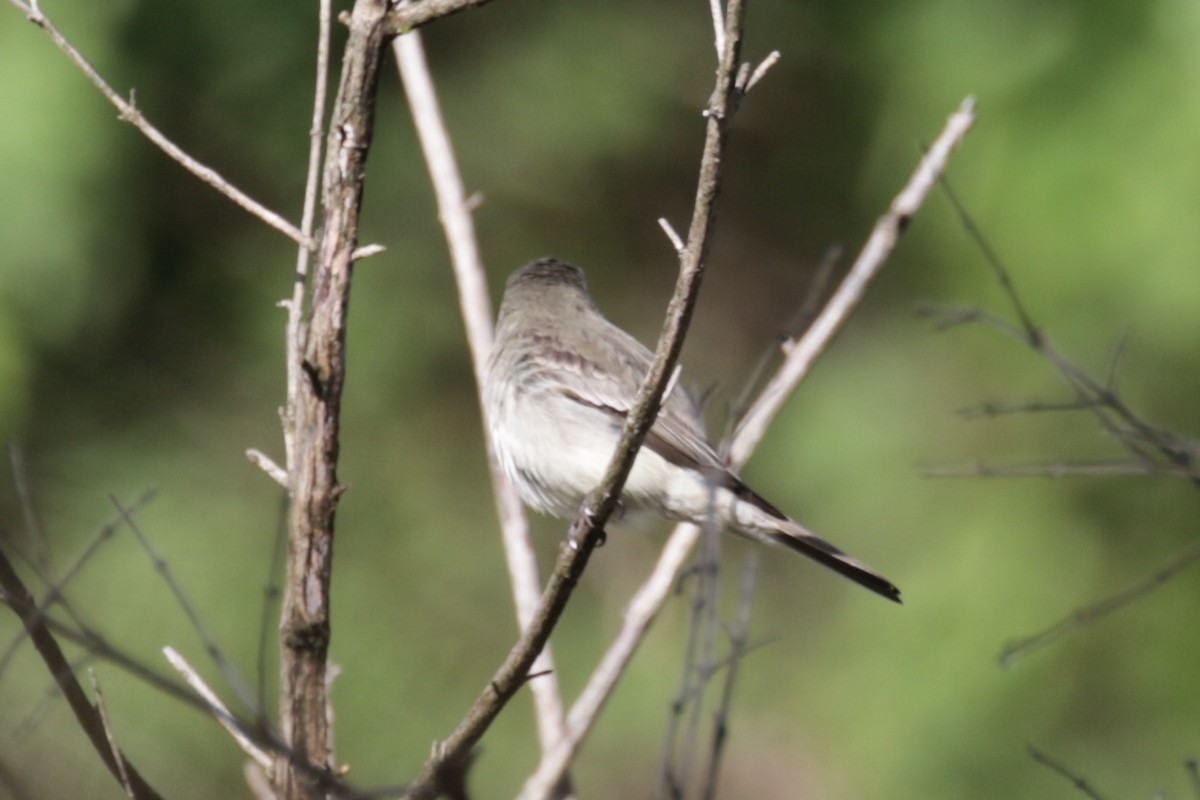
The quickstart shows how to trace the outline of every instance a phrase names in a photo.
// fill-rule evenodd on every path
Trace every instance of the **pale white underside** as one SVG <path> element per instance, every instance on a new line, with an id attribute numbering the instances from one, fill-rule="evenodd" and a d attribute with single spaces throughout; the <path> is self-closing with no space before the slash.
<path id="1" fill-rule="evenodd" d="M 526 502 L 533 509 L 559 517 L 575 516 L 585 495 L 599 486 L 617 445 L 620 429 L 616 417 L 553 391 L 536 390 L 517 393 L 512 382 L 502 388 L 497 383 L 489 384 L 489 430 L 498 460 Z M 703 523 L 713 520 L 723 527 L 754 539 L 770 542 L 765 533 L 785 528 L 782 522 L 723 488 L 715 489 L 699 472 L 676 465 L 646 447 L 641 448 L 622 492 L 624 514 L 652 513 L 675 520 Z"/>

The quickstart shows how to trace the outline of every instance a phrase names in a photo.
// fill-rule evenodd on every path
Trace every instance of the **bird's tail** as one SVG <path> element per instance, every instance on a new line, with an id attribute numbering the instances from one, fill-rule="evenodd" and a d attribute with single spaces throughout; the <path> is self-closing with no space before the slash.
<path id="1" fill-rule="evenodd" d="M 849 556 L 833 545 L 805 529 L 788 518 L 777 530 L 767 533 L 768 538 L 794 551 L 813 559 L 824 566 L 897 603 L 901 602 L 900 590 L 890 581 L 877 572 Z"/>
<path id="2" fill-rule="evenodd" d="M 724 486 L 711 497 L 710 513 L 715 514 L 725 528 L 753 540 L 779 544 L 808 557 L 870 590 L 897 603 L 901 602 L 900 591 L 893 583 L 869 567 L 846 554 L 830 543 L 814 534 L 773 506 L 730 473 L 724 473 Z"/>

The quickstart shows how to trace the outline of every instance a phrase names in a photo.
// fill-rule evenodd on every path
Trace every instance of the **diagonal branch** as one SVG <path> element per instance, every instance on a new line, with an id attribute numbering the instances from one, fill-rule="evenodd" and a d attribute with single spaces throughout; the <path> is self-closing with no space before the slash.
<path id="1" fill-rule="evenodd" d="M 88 699 L 57 642 L 46 625 L 45 618 L 5 554 L 0 550 L 0 586 L 3 590 L 5 601 L 21 621 L 84 732 L 112 775 L 138 800 L 161 797 L 109 739 L 103 719 L 95 706 Z"/>
<path id="2" fill-rule="evenodd" d="M 592 553 L 603 536 L 603 527 L 614 510 L 638 449 L 652 425 L 679 354 L 703 274 L 719 185 L 721 159 L 727 136 L 727 126 L 739 93 L 734 81 L 740 49 L 744 6 L 742 0 L 731 0 L 727 14 L 727 42 L 707 112 L 707 130 L 702 167 L 688 243 L 681 254 L 681 269 L 653 361 L 625 424 L 618 447 L 600 486 L 585 499 L 579 515 L 571 527 L 568 542 L 561 545 L 557 562 L 532 621 L 453 733 L 438 745 L 409 788 L 408 798 L 424 800 L 438 796 L 443 778 L 460 772 L 474 746 L 510 699 L 529 678 L 531 666 L 548 639 Z M 545 791 L 550 792 L 564 771 L 559 769 Z"/>
<path id="3" fill-rule="evenodd" d="M 1057 370 L 1080 404 L 1095 416 L 1099 424 L 1139 461 L 1146 463 L 1159 460 L 1187 475 L 1195 487 L 1200 488 L 1200 476 L 1193 471 L 1200 454 L 1197 444 L 1173 433 L 1150 425 L 1122 400 L 1110 375 L 1107 382 L 1092 376 L 1088 371 L 1056 348 L 1025 307 L 1009 271 L 982 233 L 948 182 L 942 178 L 942 188 L 963 225 L 982 253 L 987 264 L 1000 284 L 1018 320 L 1016 324 L 975 309 L 944 315 L 943 326 L 968 322 L 981 322 L 1022 342 L 1039 354 Z"/>
<path id="4" fill-rule="evenodd" d="M 1027 752 L 1034 761 L 1045 766 L 1067 780 L 1081 793 L 1092 800 L 1104 800 L 1103 796 L 1082 776 L 1078 774 L 1064 764 L 1051 757 L 1032 745 L 1027 745 Z"/>
<path id="5" fill-rule="evenodd" d="M 975 122 L 974 99 L 967 97 L 949 118 L 942 132 L 923 158 L 903 190 L 896 196 L 888 210 L 877 222 L 862 250 L 824 309 L 804 335 L 789 351 L 787 360 L 774 379 L 765 387 L 758 400 L 745 416 L 735 433 L 729 456 L 736 467 L 744 462 L 765 433 L 767 426 L 808 371 L 815 359 L 826 347 L 864 296 L 867 288 L 895 249 L 903 232 L 943 173 L 950 156 Z"/>
<path id="6" fill-rule="evenodd" d="M 923 203 L 935 177 L 945 170 L 950 154 L 963 139 L 974 121 L 973 104 L 968 98 L 949 119 L 941 134 L 890 208 L 904 212 L 902 218 L 893 213 L 883 215 L 851 271 L 804 337 L 796 345 L 746 417 L 755 416 L 754 424 L 742 423 L 730 444 L 731 464 L 735 469 L 744 464 L 784 400 L 802 378 L 816 354 L 822 350 L 893 249 L 902 226 Z M 698 527 L 685 523 L 677 528 L 668 540 L 653 571 L 627 604 L 622 627 L 568 714 L 568 736 L 542 763 L 527 782 L 524 796 L 537 797 L 530 787 L 547 785 L 570 762 L 671 591 L 676 577 L 701 534 Z"/>
<path id="7" fill-rule="evenodd" d="M 1014 666 L 1017 660 L 1045 647 L 1068 633 L 1093 623 L 1127 606 L 1169 582 L 1178 574 L 1200 560 L 1200 542 L 1194 541 L 1147 578 L 1094 604 L 1078 609 L 1049 627 L 1037 633 L 1008 644 L 998 656 L 998 661 L 1003 668 L 1008 669 Z"/>
<path id="8" fill-rule="evenodd" d="M 268 225 L 283 233 L 306 248 L 313 247 L 313 241 L 280 215 L 264 206 L 236 187 L 214 170 L 189 155 L 147 120 L 136 106 L 132 92 L 129 101 L 117 93 L 92 65 L 66 38 L 43 12 L 36 1 L 27 4 L 19 0 L 10 0 L 16 7 L 24 12 L 29 21 L 45 31 L 52 40 L 87 77 L 118 111 L 120 119 L 131 124 L 169 157 L 201 180 Z"/>

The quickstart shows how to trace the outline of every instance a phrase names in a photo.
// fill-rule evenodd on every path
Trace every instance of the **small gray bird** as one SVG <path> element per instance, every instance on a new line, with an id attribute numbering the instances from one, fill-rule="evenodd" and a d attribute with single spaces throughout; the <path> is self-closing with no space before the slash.
<path id="1" fill-rule="evenodd" d="M 615 450 L 625 420 L 653 357 L 641 343 L 603 317 L 588 292 L 582 269 L 551 258 L 541 258 L 515 271 L 507 281 L 485 379 L 484 401 L 489 428 L 498 459 L 528 505 L 541 512 L 568 518 L 576 513 L 585 495 L 598 486 Z M 890 581 L 804 528 L 757 495 L 722 461 L 704 434 L 697 410 L 685 391 L 678 387 L 669 393 L 635 461 L 622 493 L 622 505 L 631 513 L 650 511 L 673 520 L 703 524 L 713 520 L 725 529 L 756 541 L 785 545 L 893 601 L 900 602 L 900 591 Z"/>

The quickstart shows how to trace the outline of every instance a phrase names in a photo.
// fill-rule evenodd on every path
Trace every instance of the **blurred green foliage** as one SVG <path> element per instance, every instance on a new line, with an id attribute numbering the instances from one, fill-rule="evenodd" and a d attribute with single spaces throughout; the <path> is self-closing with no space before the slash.
<path id="1" fill-rule="evenodd" d="M 879 284 L 783 416 L 746 475 L 769 498 L 895 579 L 908 605 L 896 609 L 790 556 L 764 552 L 753 633 L 778 639 L 745 663 L 733 713 L 723 796 L 773 798 L 1072 797 L 1073 788 L 1025 755 L 1032 741 L 1116 797 L 1186 794 L 1183 760 L 1200 748 L 1200 643 L 1192 631 L 1200 586 L 1194 570 L 1132 607 L 1003 671 L 994 659 L 1004 643 L 1149 575 L 1196 535 L 1197 493 L 1179 479 L 927 480 L 914 467 L 926 463 L 1058 461 L 1116 452 L 1089 416 L 1047 415 L 964 421 L 955 412 L 984 400 L 1065 399 L 1066 391 L 1045 362 L 982 328 L 938 334 L 912 311 L 923 301 L 1006 310 L 1002 295 L 941 195 L 919 215 Z M 764 0 L 751 4 L 746 57 L 784 56 L 736 117 L 712 260 L 684 362 L 699 387 L 716 386 L 715 417 L 748 377 L 756 359 L 804 299 L 815 265 L 832 242 L 854 251 L 952 108 L 969 92 L 979 100 L 979 124 L 952 163 L 951 180 L 1010 267 L 1031 310 L 1062 349 L 1102 375 L 1120 337 L 1129 336 L 1120 387 L 1147 419 L 1185 433 L 1197 430 L 1200 216 L 1200 7 L 1185 0 L 908 3 Z M 281 454 L 277 409 L 283 398 L 283 315 L 274 303 L 290 292 L 294 248 L 186 174 L 125 125 L 46 38 L 10 6 L 0 22 L 0 433 L 22 448 L 53 565 L 61 572 L 107 520 L 149 486 L 159 495 L 139 517 L 230 658 L 254 681 L 263 600 L 280 513 L 280 492 L 241 455 L 250 446 Z M 357 266 L 351 314 L 334 605 L 338 753 L 361 786 L 402 783 L 453 725 L 512 642 L 514 625 L 487 481 L 474 390 L 441 233 L 398 81 L 386 74 L 369 174 L 363 239 L 389 249 Z M 687 225 L 714 58 L 705 2 L 498 2 L 429 27 L 425 38 L 468 185 L 485 198 L 476 218 L 494 287 L 524 260 L 550 253 L 583 264 L 608 315 L 650 341 L 656 334 L 676 265 L 655 218 Z M 50 3 L 44 9 L 109 79 L 180 145 L 286 216 L 299 217 L 314 58 L 315 6 L 230 3 Z M 689 616 L 683 597 L 669 605 L 603 718 L 576 771 L 584 797 L 654 797 L 665 722 Z M 122 745 L 155 785 L 174 798 L 245 797 L 240 754 L 215 724 L 102 662 L 96 665 Z M 0 764 L 31 797 L 119 796 L 27 645 L 0 678 Z M 173 644 L 217 681 L 182 613 L 128 531 L 118 532 L 67 591 L 85 620 L 159 670 L 162 645 Z M 622 603 L 653 561 L 659 535 L 628 534 L 600 551 L 554 640 L 564 687 L 575 692 L 620 622 Z M 480 798 L 510 796 L 536 760 L 529 707 L 523 697 L 487 737 L 474 777 Z M 9 475 L 0 496 L 2 534 L 29 550 L 29 533 Z M 564 525 L 539 521 L 546 559 Z M 16 636 L 15 620 L 0 616 L 4 642 Z M 726 544 L 733 565 L 748 546 Z"/>

